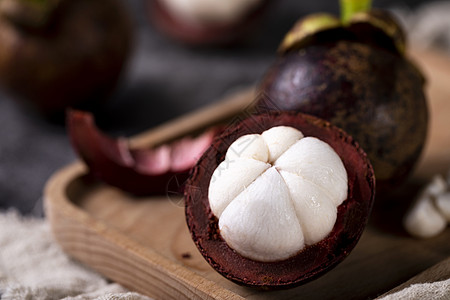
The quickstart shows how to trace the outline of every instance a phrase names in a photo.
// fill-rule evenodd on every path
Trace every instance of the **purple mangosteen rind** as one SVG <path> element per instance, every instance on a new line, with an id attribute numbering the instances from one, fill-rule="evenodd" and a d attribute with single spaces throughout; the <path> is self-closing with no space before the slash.
<path id="1" fill-rule="evenodd" d="M 94 110 L 102 105 L 113 92 L 130 53 L 133 38 L 130 18 L 120 0 L 108 0 L 90 1 L 86 0 L 72 1 L 64 0 L 40 1 L 11 0 L 2 2 L 0 6 L 0 34 L 2 41 L 0 48 L 0 84 L 11 96 L 41 112 L 46 117 L 63 120 L 66 107 Z"/>
<path id="2" fill-rule="evenodd" d="M 252 116 L 238 124 L 229 128 L 225 133 L 218 137 L 200 159 L 192 171 L 185 188 L 185 210 L 187 224 L 193 240 L 202 255 L 213 268 L 226 278 L 240 285 L 269 289 L 279 289 L 288 288 L 303 284 L 320 276 L 334 267 L 344 259 L 356 245 L 367 223 L 375 197 L 375 176 L 371 165 L 366 155 L 353 138 L 340 129 L 323 120 L 306 114 L 290 112 L 272 112 Z M 304 136 L 314 136 L 329 144 L 337 153 L 342 160 L 348 173 L 349 184 L 348 197 L 346 201 L 338 207 L 337 219 L 332 231 L 325 239 L 313 245 L 305 247 L 297 254 L 285 260 L 273 262 L 260 262 L 242 256 L 228 246 L 221 236 L 218 227 L 218 221 L 211 211 L 208 196 L 208 190 L 212 174 L 216 168 L 224 158 L 228 147 L 240 136 L 253 133 L 260 133 L 272 127 L 281 125 L 294 127 L 303 132 Z"/>
<path id="3" fill-rule="evenodd" d="M 320 117 L 343 129 L 355 138 L 368 155 L 375 170 L 379 190 L 384 191 L 403 182 L 411 172 L 422 152 L 427 133 L 429 117 L 425 93 L 423 87 L 425 82 L 421 73 L 408 59 L 381 48 L 375 48 L 369 45 L 342 40 L 342 41 L 311 45 L 298 51 L 286 53 L 275 61 L 261 82 L 260 89 L 265 96 L 258 102 L 258 106 L 270 110 L 293 110 Z"/>
<path id="4" fill-rule="evenodd" d="M 334 16 L 326 14 L 316 14 L 307 16 L 301 20 L 288 32 L 280 46 L 278 58 L 268 70 L 258 86 L 263 96 L 256 106 L 268 110 L 291 110 L 313 115 L 326 120 L 348 132 L 366 152 L 375 170 L 379 195 L 385 195 L 405 181 L 416 165 L 423 150 L 427 135 L 429 114 L 424 88 L 426 81 L 421 71 L 406 54 L 406 35 L 393 15 L 386 11 L 378 9 L 370 9 L 370 1 L 350 0 L 341 0 L 341 7 L 345 16 L 339 20 Z"/>

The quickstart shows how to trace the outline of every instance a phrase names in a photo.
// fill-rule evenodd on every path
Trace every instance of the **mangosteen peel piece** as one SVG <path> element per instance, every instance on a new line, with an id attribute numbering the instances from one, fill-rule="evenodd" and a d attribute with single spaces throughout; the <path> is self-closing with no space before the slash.
<path id="1" fill-rule="evenodd" d="M 194 242 L 203 256 L 214 269 L 228 279 L 245 286 L 272 289 L 289 288 L 305 283 L 324 274 L 344 259 L 354 247 L 362 234 L 373 204 L 375 192 L 375 177 L 370 163 L 362 149 L 349 135 L 325 121 L 305 114 L 290 112 L 273 112 L 253 116 L 230 128 L 215 140 L 194 167 L 185 187 L 186 220 Z"/>
<path id="2" fill-rule="evenodd" d="M 426 139 L 428 124 L 428 108 L 424 90 L 425 80 L 419 69 L 405 54 L 405 36 L 402 29 L 389 13 L 381 10 L 354 11 L 337 24 L 335 19 L 329 16 L 327 25 L 317 26 L 306 35 L 302 33 L 306 23 L 314 21 L 314 17 L 307 17 L 296 26 L 286 36 L 280 47 L 280 55 L 273 65 L 269 68 L 260 84 L 261 98 L 256 106 L 270 110 L 291 110 L 310 114 L 322 118 L 343 129 L 355 138 L 368 155 L 377 176 L 377 186 L 381 192 L 385 192 L 403 182 L 411 172 L 421 153 Z"/>
<path id="3" fill-rule="evenodd" d="M 186 137 L 176 141 L 153 148 L 130 148 L 128 142 L 125 138 L 113 138 L 100 131 L 95 124 L 91 113 L 75 110 L 69 110 L 67 117 L 67 126 L 71 142 L 75 150 L 88 167 L 90 174 L 99 180 L 122 190 L 138 196 L 165 195 L 169 192 L 181 193 L 182 185 L 188 177 L 190 168 L 196 163 L 198 159 L 209 146 L 220 130 L 219 127 L 212 128 L 195 138 Z"/>

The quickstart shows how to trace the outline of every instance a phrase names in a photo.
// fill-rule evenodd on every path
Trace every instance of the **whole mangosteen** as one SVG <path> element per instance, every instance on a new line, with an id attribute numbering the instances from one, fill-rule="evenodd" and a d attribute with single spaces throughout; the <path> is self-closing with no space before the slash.
<path id="1" fill-rule="evenodd" d="M 408 176 L 420 155 L 427 135 L 428 112 L 424 88 L 424 76 L 405 54 L 405 36 L 399 25 L 388 12 L 369 8 L 369 1 L 346 0 L 341 2 L 343 14 L 341 19 L 329 14 L 319 14 L 311 15 L 299 21 L 285 37 L 279 49 L 279 56 L 275 63 L 269 68 L 260 85 L 263 96 L 257 105 L 273 110 L 292 110 L 314 115 L 327 120 L 346 131 L 355 138 L 368 155 L 374 168 L 378 187 L 382 191 L 399 184 Z"/>
<path id="2" fill-rule="evenodd" d="M 116 0 L 43 0 L 39 1 L 21 0 L 1 0 L 0 5 L 0 85 L 15 97 L 30 103 L 47 116 L 51 117 L 55 116 L 64 117 L 63 110 L 68 107 L 91 108 L 109 96 L 115 86 L 130 50 L 131 38 L 131 29 L 129 17 L 121 3 Z"/>

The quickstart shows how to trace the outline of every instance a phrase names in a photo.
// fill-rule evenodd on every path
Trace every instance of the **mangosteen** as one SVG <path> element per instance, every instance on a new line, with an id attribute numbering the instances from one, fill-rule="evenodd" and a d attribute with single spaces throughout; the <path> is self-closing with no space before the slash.
<path id="1" fill-rule="evenodd" d="M 110 95 L 115 86 L 130 50 L 131 42 L 131 26 L 128 14 L 118 0 L 76 0 L 44 0 L 40 1 L 18 0 L 1 0 L 0 6 L 0 85 L 14 97 L 31 104 L 46 116 L 64 119 L 64 108 L 71 107 L 93 109 Z"/>
<path id="2" fill-rule="evenodd" d="M 405 34 L 393 16 L 386 11 L 369 9 L 367 1 L 341 0 L 343 15 L 341 19 L 329 14 L 315 14 L 300 20 L 285 37 L 279 49 L 279 56 L 263 78 L 260 86 L 262 96 L 257 106 L 272 110 L 292 110 L 318 116 L 343 129 L 355 138 L 368 155 L 374 168 L 377 179 L 377 187 L 383 192 L 402 183 L 411 172 L 421 153 L 427 135 L 428 112 L 424 88 L 425 81 L 421 72 L 405 53 Z M 361 7 L 353 7 L 359 3 Z"/>
<path id="3" fill-rule="evenodd" d="M 189 1 L 171 0 L 155 0 L 153 1 L 148 1 L 150 19 L 160 30 L 169 36 L 177 40 L 190 45 L 202 46 L 211 45 L 227 45 L 235 43 L 248 36 L 256 27 L 259 23 L 270 1 L 271 0 L 234 0 L 222 1 L 200 0 Z"/>
<path id="4" fill-rule="evenodd" d="M 212 127 L 196 137 L 185 137 L 172 142 L 154 147 L 131 147 L 127 139 L 122 137 L 114 138 L 101 131 L 95 124 L 93 115 L 88 112 L 70 109 L 67 114 L 67 128 L 71 143 L 75 151 L 88 167 L 89 174 L 100 181 L 137 196 L 165 195 L 169 192 L 179 193 L 188 177 L 190 169 L 194 166 L 198 159 L 209 146 L 215 136 L 223 130 L 220 126 Z"/>
<path id="5" fill-rule="evenodd" d="M 354 247 L 359 239 L 367 222 L 374 201 L 375 189 L 375 179 L 372 167 L 364 152 L 350 136 L 340 129 L 321 119 L 300 113 L 286 112 L 271 112 L 252 116 L 229 129 L 215 140 L 200 159 L 192 171 L 185 188 L 185 209 L 188 228 L 196 245 L 203 256 L 215 270 L 228 279 L 245 286 L 273 289 L 286 288 L 302 284 L 327 272 L 344 259 Z"/>

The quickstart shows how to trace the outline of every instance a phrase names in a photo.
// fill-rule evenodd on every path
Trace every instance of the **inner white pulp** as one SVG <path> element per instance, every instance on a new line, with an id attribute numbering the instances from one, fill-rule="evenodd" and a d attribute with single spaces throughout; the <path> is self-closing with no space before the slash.
<path id="1" fill-rule="evenodd" d="M 260 134 L 251 134 L 240 137 L 229 147 L 224 161 L 216 168 L 211 179 L 209 189 L 209 203 L 212 211 L 219 220 L 219 227 L 221 235 L 228 245 L 240 254 L 254 260 L 268 262 L 286 259 L 294 255 L 307 245 L 312 245 L 322 240 L 331 232 L 337 217 L 337 207 L 347 198 L 348 182 L 347 173 L 341 159 L 328 144 L 314 137 L 304 137 L 300 131 L 292 127 L 280 126 L 272 128 Z"/>
<path id="2" fill-rule="evenodd" d="M 161 0 L 171 12 L 171 13 L 184 20 L 191 23 L 206 24 L 212 23 L 217 24 L 227 24 L 236 22 L 240 20 L 251 10 L 261 4 L 262 0 L 227 0 L 223 1 L 211 0 Z"/>

